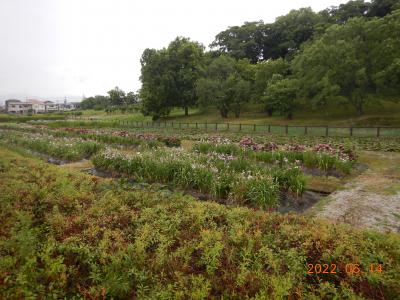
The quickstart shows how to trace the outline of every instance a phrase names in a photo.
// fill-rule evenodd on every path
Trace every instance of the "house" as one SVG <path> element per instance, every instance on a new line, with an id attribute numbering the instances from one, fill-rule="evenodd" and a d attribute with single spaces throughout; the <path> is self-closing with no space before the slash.
<path id="1" fill-rule="evenodd" d="M 68 103 L 65 99 L 63 104 L 59 104 L 59 107 L 61 111 L 71 111 L 76 109 L 77 107 L 77 105 L 76 104 L 71 102 L 72 103 Z"/>
<path id="2" fill-rule="evenodd" d="M 32 105 L 28 103 L 22 102 L 20 100 L 14 99 L 10 99 L 5 101 L 5 107 L 6 113 L 13 114 L 27 114 L 30 112 L 32 112 Z"/>
<path id="3" fill-rule="evenodd" d="M 74 108 L 75 109 L 79 109 L 80 108 L 80 104 L 82 103 L 78 102 L 70 102 L 70 106 L 71 104 Z"/>
<path id="4" fill-rule="evenodd" d="M 31 104 L 33 113 L 37 114 L 38 113 L 42 113 L 46 112 L 46 107 L 44 102 L 39 100 L 33 99 L 28 99 L 26 102 L 26 103 Z"/>
<path id="5" fill-rule="evenodd" d="M 65 111 L 70 111 L 74 110 L 78 107 L 79 103 L 67 103 L 65 99 L 64 104 L 59 104 L 52 101 L 42 101 L 34 99 L 29 99 L 25 102 L 15 99 L 10 99 L 5 101 L 5 112 L 11 114 L 26 114 L 31 113 L 35 114 L 48 112 Z"/>
<path id="6" fill-rule="evenodd" d="M 51 101 L 44 101 L 45 106 L 45 110 L 46 112 L 50 112 L 59 111 L 60 109 L 59 104 L 55 103 Z"/>

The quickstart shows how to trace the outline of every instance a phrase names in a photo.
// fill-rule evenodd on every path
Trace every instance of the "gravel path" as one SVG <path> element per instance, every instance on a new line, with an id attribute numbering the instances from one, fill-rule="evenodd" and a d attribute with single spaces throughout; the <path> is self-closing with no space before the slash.
<path id="1" fill-rule="evenodd" d="M 345 185 L 342 189 L 337 191 L 330 195 L 327 202 L 320 211 L 316 213 L 317 216 L 326 218 L 334 222 L 342 222 L 358 227 L 368 228 L 383 232 L 388 231 L 400 232 L 400 153 L 364 152 L 360 158 L 361 162 L 368 164 L 369 169 Z"/>

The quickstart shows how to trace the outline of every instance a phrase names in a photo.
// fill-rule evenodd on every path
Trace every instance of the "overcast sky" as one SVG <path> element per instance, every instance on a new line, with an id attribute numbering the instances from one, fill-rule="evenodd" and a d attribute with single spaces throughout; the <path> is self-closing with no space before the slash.
<path id="1" fill-rule="evenodd" d="M 104 93 L 117 85 L 125 91 L 135 91 L 140 88 L 140 58 L 144 48 L 163 48 L 177 36 L 185 36 L 202 43 L 206 46 L 212 42 L 216 34 L 230 26 L 242 24 L 246 21 L 257 21 L 272 22 L 279 16 L 301 7 L 311 7 L 316 11 L 345 2 L 347 0 L 283 0 L 277 1 L 255 0 L 204 0 L 200 1 L 180 0 L 145 0 L 139 1 L 125 0 L 0 0 L 0 101 L 10 97 L 33 97 L 47 99 L 62 99 L 66 96 L 72 99 Z"/>

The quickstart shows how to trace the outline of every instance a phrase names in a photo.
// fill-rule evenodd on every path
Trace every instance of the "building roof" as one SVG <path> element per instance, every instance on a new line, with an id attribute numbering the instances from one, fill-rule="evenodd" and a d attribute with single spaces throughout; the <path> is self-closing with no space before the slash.
<path id="1" fill-rule="evenodd" d="M 22 102 L 20 100 L 16 99 L 9 99 L 5 101 L 6 103 L 15 102 Z"/>
<path id="2" fill-rule="evenodd" d="M 31 104 L 44 104 L 44 102 L 39 100 L 33 99 L 29 99 L 25 102 Z"/>

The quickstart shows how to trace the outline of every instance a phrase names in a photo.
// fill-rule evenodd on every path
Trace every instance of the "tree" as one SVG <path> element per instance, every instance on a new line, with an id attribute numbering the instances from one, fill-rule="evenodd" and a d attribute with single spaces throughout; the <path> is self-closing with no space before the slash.
<path id="1" fill-rule="evenodd" d="M 125 92 L 117 87 L 115 87 L 115 88 L 107 92 L 109 96 L 111 104 L 112 105 L 116 106 L 120 106 L 124 104 L 126 95 Z"/>
<path id="2" fill-rule="evenodd" d="M 169 82 L 170 86 L 169 89 L 176 102 L 173 104 L 183 108 L 187 117 L 188 114 L 188 108 L 193 106 L 197 103 L 197 98 L 195 92 L 195 84 L 200 76 L 200 68 L 202 63 L 204 48 L 203 46 L 196 42 L 191 42 L 190 39 L 178 37 L 173 41 L 170 44 L 168 48 L 169 70 L 172 76 L 172 82 Z"/>
<path id="3" fill-rule="evenodd" d="M 369 63 L 372 75 L 371 74 L 372 80 L 376 88 L 376 93 L 383 97 L 389 96 L 391 100 L 398 100 L 398 98 L 392 96 L 398 96 L 400 88 L 400 38 L 399 34 L 400 30 L 400 8 L 392 13 L 382 18 L 377 18 L 373 19 L 366 24 L 366 30 L 368 33 L 368 41 L 370 52 Z"/>
<path id="4" fill-rule="evenodd" d="M 369 95 L 379 92 L 379 86 L 396 90 L 399 81 L 391 79 L 397 76 L 397 60 L 400 55 L 400 37 L 398 33 L 400 29 L 400 10 L 379 19 L 352 18 L 345 24 L 331 26 L 321 38 L 305 45 L 303 50 L 294 60 L 292 65 L 296 75 L 301 81 L 303 87 L 302 92 L 304 96 L 311 98 L 313 103 L 320 107 L 337 102 L 338 99 L 346 99 L 348 103 L 354 106 L 359 114 L 363 114 L 365 103 L 370 99 Z"/>
<path id="5" fill-rule="evenodd" d="M 244 105 L 249 101 L 251 92 L 251 83 L 243 79 L 239 76 L 235 74 L 230 76 L 227 83 L 229 94 L 231 98 L 231 108 L 234 113 L 236 118 L 239 118 Z"/>
<path id="6" fill-rule="evenodd" d="M 199 104 L 204 107 L 204 106 L 215 105 L 223 118 L 227 118 L 230 107 L 230 98 L 227 92 L 227 81 L 230 75 L 234 72 L 234 68 L 235 60 L 227 55 L 222 55 L 217 58 L 211 62 L 207 69 L 205 78 L 200 78 L 197 83 L 197 87 L 196 91 L 199 98 Z"/>
<path id="7" fill-rule="evenodd" d="M 287 15 L 277 18 L 275 22 L 270 24 L 265 24 L 261 21 L 257 22 L 247 22 L 243 25 L 230 27 L 217 35 L 214 41 L 210 46 L 237 59 L 247 58 L 254 64 L 261 60 L 275 59 L 293 55 L 299 49 L 301 44 L 310 39 L 313 35 L 315 26 L 321 21 L 321 15 L 314 13 L 311 8 L 302 8 L 298 10 L 293 10 Z"/>
<path id="8" fill-rule="evenodd" d="M 195 105 L 197 101 L 195 90 L 195 84 L 200 76 L 200 72 L 203 56 L 204 47 L 198 43 L 190 41 L 190 39 L 178 37 L 170 43 L 167 49 L 156 50 L 154 49 L 146 49 L 143 54 L 141 60 L 142 67 L 141 74 L 142 88 L 140 92 L 140 97 L 142 100 L 142 112 L 147 115 L 152 115 L 154 119 L 168 115 L 173 107 L 181 107 L 185 110 L 185 114 L 188 115 L 188 108 Z"/>
<path id="9" fill-rule="evenodd" d="M 363 114 L 363 109 L 366 99 L 366 95 L 371 86 L 371 82 L 366 69 L 366 62 L 363 54 L 364 50 L 358 48 L 356 40 L 345 40 L 342 34 L 340 26 L 333 26 L 328 31 L 323 38 L 305 47 L 301 55 L 295 58 L 293 66 L 303 83 L 304 88 L 303 92 L 307 95 L 312 98 L 312 102 L 320 108 L 327 105 L 334 100 L 336 96 L 343 96 L 354 106 L 359 114 Z M 362 20 L 358 19 L 359 24 L 354 24 L 355 27 L 362 26 Z M 336 93 L 326 93 L 327 88 Z M 352 36 L 356 39 L 360 40 L 360 36 Z"/>
<path id="10" fill-rule="evenodd" d="M 110 101 L 109 97 L 101 95 L 95 95 L 97 96 L 85 98 L 81 103 L 80 106 L 83 109 L 97 109 L 99 110 L 104 109 L 110 105 Z"/>
<path id="11" fill-rule="evenodd" d="M 373 0 L 370 5 L 368 12 L 368 16 L 373 17 L 383 17 L 391 13 L 395 10 L 400 8 L 400 1 L 398 0 Z"/>
<path id="12" fill-rule="evenodd" d="M 290 78 L 285 78 L 281 75 L 275 74 L 269 83 L 265 91 L 263 98 L 267 110 L 272 109 L 287 117 L 288 119 L 292 119 L 297 97 L 298 89 L 298 80 Z"/>
<path id="13" fill-rule="evenodd" d="M 367 14 L 370 7 L 370 3 L 363 0 L 356 0 L 354 1 L 350 1 L 344 4 L 341 4 L 337 7 L 333 6 L 323 11 L 327 13 L 328 18 L 331 23 L 340 24 L 344 24 L 350 19 L 356 17 L 362 17 Z"/>
<path id="14" fill-rule="evenodd" d="M 262 47 L 264 35 L 264 23 L 260 21 L 258 22 L 245 22 L 245 24 L 241 26 L 237 26 L 229 27 L 227 30 L 223 31 L 216 36 L 214 42 L 210 46 L 213 48 L 217 48 L 222 53 L 228 54 L 237 59 L 247 58 L 254 64 L 262 58 Z"/>
<path id="15" fill-rule="evenodd" d="M 278 74 L 284 76 L 290 75 L 290 64 L 286 61 L 281 58 L 276 60 L 271 60 L 260 62 L 255 66 L 255 73 L 254 88 L 253 92 L 255 101 L 258 102 L 260 101 L 270 80 L 272 79 L 273 75 Z M 273 114 L 271 107 L 268 111 L 269 115 Z"/>
<path id="16" fill-rule="evenodd" d="M 302 9 L 290 11 L 287 15 L 277 18 L 274 23 L 265 25 L 262 49 L 262 56 L 264 60 L 283 58 L 290 58 L 300 49 L 300 45 L 312 38 L 316 25 L 321 22 L 321 16 L 313 12 L 311 8 L 300 8 Z"/>
<path id="17" fill-rule="evenodd" d="M 130 105 L 137 104 L 138 102 L 138 94 L 137 94 L 133 92 L 128 92 L 125 97 L 125 101 L 124 101 L 126 105 Z"/>
<path id="18" fill-rule="evenodd" d="M 139 92 L 142 106 L 141 108 L 144 115 L 151 115 L 154 120 L 164 116 L 168 115 L 173 106 L 172 100 L 168 92 L 168 84 L 171 80 L 167 64 L 167 53 L 166 49 L 157 50 L 153 49 L 146 49 L 143 53 L 141 59 L 141 75 L 142 87 Z"/>
<path id="19" fill-rule="evenodd" d="M 251 99 L 251 79 L 253 78 L 252 69 L 248 61 L 242 60 L 237 62 L 229 56 L 225 55 L 222 55 L 211 62 L 206 71 L 206 76 L 198 80 L 197 85 L 197 92 L 199 99 L 199 104 L 204 107 L 206 106 L 215 105 L 223 118 L 227 118 L 229 111 L 233 110 L 238 118 L 245 103 Z"/>

